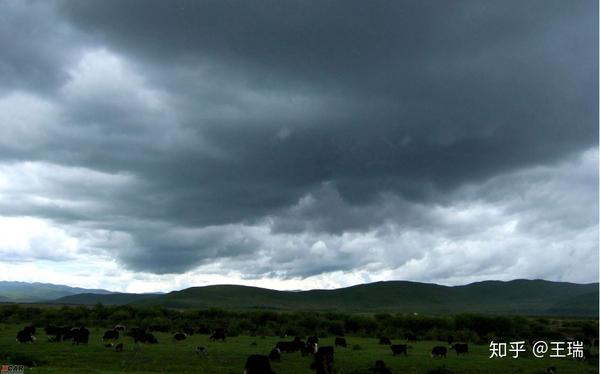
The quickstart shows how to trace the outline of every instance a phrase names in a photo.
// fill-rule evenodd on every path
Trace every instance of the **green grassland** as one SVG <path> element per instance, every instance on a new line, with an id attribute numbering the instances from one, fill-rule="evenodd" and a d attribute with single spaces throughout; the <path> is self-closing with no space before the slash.
<path id="1" fill-rule="evenodd" d="M 26 370 L 32 373 L 179 373 L 242 373 L 246 358 L 251 354 L 267 354 L 281 337 L 255 337 L 245 336 L 229 337 L 225 343 L 209 341 L 207 335 L 193 335 L 182 342 L 174 342 L 170 333 L 155 333 L 159 341 L 157 345 L 134 344 L 132 338 L 124 337 L 119 340 L 124 343 L 124 352 L 117 352 L 104 346 L 101 340 L 103 329 L 92 328 L 89 345 L 73 345 L 69 342 L 53 343 L 45 341 L 43 332 L 38 332 L 38 340 L 32 344 L 18 344 L 15 340 L 16 333 L 21 326 L 13 325 L 0 325 L 0 355 L 5 364 L 7 356 L 36 361 L 36 366 Z M 486 373 L 545 373 L 546 367 L 555 366 L 558 373 L 598 373 L 597 366 L 569 358 L 542 358 L 529 357 L 489 359 L 489 346 L 469 344 L 470 354 L 458 357 L 451 350 L 447 358 L 430 358 L 430 351 L 433 346 L 446 344 L 438 341 L 421 341 L 411 344 L 408 355 L 393 357 L 388 346 L 379 345 L 377 339 L 347 336 L 348 348 L 336 348 L 335 365 L 339 374 L 366 373 L 376 359 L 382 359 L 396 373 L 424 373 L 443 366 L 455 374 Z M 302 356 L 298 353 L 282 354 L 281 363 L 273 363 L 273 370 L 279 374 L 289 374 L 312 373 L 309 368 L 312 358 Z M 195 348 L 199 345 L 207 347 L 208 355 L 196 355 Z M 321 345 L 333 345 L 334 337 L 321 338 Z M 353 349 L 356 344 L 361 349 Z"/>

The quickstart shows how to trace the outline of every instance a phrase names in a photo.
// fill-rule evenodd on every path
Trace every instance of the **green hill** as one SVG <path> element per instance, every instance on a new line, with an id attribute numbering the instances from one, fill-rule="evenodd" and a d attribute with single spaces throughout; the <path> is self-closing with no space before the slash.
<path id="1" fill-rule="evenodd" d="M 105 294 L 83 293 L 81 294 L 73 295 L 62 297 L 52 301 L 53 304 L 63 304 L 67 305 L 71 304 L 78 305 L 92 305 L 100 303 L 107 305 L 123 305 L 160 296 L 163 294 L 149 294 L 117 293 Z"/>
<path id="2" fill-rule="evenodd" d="M 154 298 L 133 302 L 136 305 L 157 305 L 175 308 L 201 308 L 218 307 L 230 309 L 320 310 L 333 310 L 355 312 L 391 312 L 433 314 L 459 313 L 466 312 L 508 314 L 598 316 L 598 284 L 578 284 L 537 280 L 514 280 L 509 282 L 493 281 L 480 282 L 462 286 L 449 287 L 434 284 L 400 281 L 379 282 L 332 290 L 288 291 L 280 291 L 251 287 L 227 285 L 195 287 L 173 292 Z"/>
<path id="3" fill-rule="evenodd" d="M 469 312 L 492 314 L 551 315 L 572 316 L 598 316 L 598 284 L 579 284 L 538 280 L 514 280 L 509 282 L 497 281 L 487 281 L 452 287 L 433 284 L 403 281 L 378 282 L 331 290 L 281 291 L 254 287 L 231 285 L 219 285 L 190 288 L 165 294 L 138 294 L 116 293 L 100 295 L 88 293 L 63 297 L 53 302 L 64 304 L 95 304 L 116 305 L 159 306 L 182 309 L 215 307 L 236 310 L 260 309 L 284 311 L 289 310 L 307 310 L 375 313 L 379 312 L 433 314 L 448 314 Z"/>

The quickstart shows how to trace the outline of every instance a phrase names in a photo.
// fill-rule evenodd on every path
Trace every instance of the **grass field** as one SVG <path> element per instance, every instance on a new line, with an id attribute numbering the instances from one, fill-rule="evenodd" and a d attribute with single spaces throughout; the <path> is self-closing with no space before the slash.
<path id="1" fill-rule="evenodd" d="M 18 344 L 15 340 L 16 333 L 21 326 L 3 324 L 0 328 L 0 352 L 3 357 L 19 355 L 36 360 L 39 365 L 26 371 L 34 373 L 146 373 L 150 372 L 165 373 L 242 373 L 246 357 L 251 354 L 267 354 L 277 341 L 283 340 L 278 337 L 251 337 L 247 336 L 229 337 L 225 343 L 208 341 L 208 335 L 194 335 L 182 342 L 172 342 L 171 334 L 155 333 L 160 343 L 156 345 L 134 344 L 130 337 L 120 338 L 124 345 L 124 351 L 120 353 L 105 347 L 101 341 L 103 330 L 91 328 L 90 344 L 77 346 L 69 342 L 51 343 L 46 341 L 43 332 L 38 332 L 38 340 L 33 344 Z M 532 357 L 489 359 L 489 348 L 485 345 L 469 345 L 470 354 L 459 358 L 452 350 L 446 358 L 431 358 L 429 354 L 433 346 L 445 344 L 434 341 L 422 341 L 412 344 L 407 357 L 401 356 L 393 357 L 388 346 L 379 345 L 377 339 L 347 336 L 349 348 L 337 348 L 335 352 L 335 363 L 338 373 L 368 373 L 367 369 L 373 365 L 375 360 L 382 359 L 395 374 L 426 373 L 430 370 L 443 366 L 455 374 L 484 373 L 545 373 L 546 367 L 555 366 L 558 373 L 598 373 L 598 367 L 569 358 L 548 358 L 540 359 Z M 273 369 L 278 374 L 289 374 L 312 373 L 309 368 L 312 358 L 302 356 L 298 353 L 282 354 L 281 363 L 273 363 Z M 196 356 L 195 349 L 199 344 L 208 348 L 208 355 Z M 320 345 L 333 345 L 334 337 L 321 339 Z M 360 350 L 353 350 L 353 345 L 360 345 Z"/>

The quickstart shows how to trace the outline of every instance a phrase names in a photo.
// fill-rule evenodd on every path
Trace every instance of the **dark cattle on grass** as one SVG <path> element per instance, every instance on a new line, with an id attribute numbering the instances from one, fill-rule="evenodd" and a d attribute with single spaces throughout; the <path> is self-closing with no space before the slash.
<path id="1" fill-rule="evenodd" d="M 20 330 L 17 334 L 16 337 L 16 341 L 20 343 L 33 343 L 35 339 L 34 335 L 33 335 L 29 332 L 24 330 Z"/>
<path id="2" fill-rule="evenodd" d="M 117 352 L 122 352 L 123 350 L 123 343 L 120 343 L 116 345 L 115 350 Z"/>
<path id="3" fill-rule="evenodd" d="M 314 354 L 317 352 L 317 347 L 319 346 L 315 343 L 311 343 L 313 344 L 307 344 L 301 347 L 301 352 L 302 356 L 306 356 Z"/>
<path id="4" fill-rule="evenodd" d="M 63 339 L 71 339 L 73 340 L 73 344 L 87 344 L 89 340 L 89 336 L 90 334 L 89 330 L 84 327 L 79 327 L 81 328 L 74 328 L 69 332 L 70 333 L 65 335 Z"/>
<path id="5" fill-rule="evenodd" d="M 319 346 L 317 353 L 321 352 L 321 354 L 331 356 L 333 357 L 334 355 L 334 347 L 332 346 L 321 346 L 320 348 Z"/>
<path id="6" fill-rule="evenodd" d="M 394 356 L 401 354 L 407 355 L 407 344 L 399 344 L 395 345 L 391 345 L 390 348 L 391 349 Z"/>
<path id="7" fill-rule="evenodd" d="M 279 348 L 276 348 L 272 349 L 268 356 L 268 357 L 271 361 L 275 361 L 280 362 L 281 360 L 281 353 Z"/>
<path id="8" fill-rule="evenodd" d="M 379 340 L 379 344 L 386 345 L 390 345 L 392 344 L 390 339 L 387 337 L 380 337 Z"/>
<path id="9" fill-rule="evenodd" d="M 129 331 L 128 335 L 129 335 L 134 338 L 134 343 L 139 343 L 137 342 L 153 344 L 159 343 L 158 342 L 156 338 L 153 334 L 149 333 L 148 334 L 145 330 L 138 328 L 134 328 Z"/>
<path id="10" fill-rule="evenodd" d="M 340 337 L 336 337 L 335 342 L 335 346 L 347 347 L 347 343 L 345 338 Z"/>
<path id="11" fill-rule="evenodd" d="M 314 336 L 309 336 L 307 339 L 306 343 L 307 345 L 312 344 L 318 344 L 319 340 L 318 337 Z"/>
<path id="12" fill-rule="evenodd" d="M 184 333 L 178 332 L 173 337 L 174 340 L 177 341 L 182 341 L 186 339 L 186 335 Z"/>
<path id="13" fill-rule="evenodd" d="M 119 339 L 119 331 L 115 330 L 106 330 L 102 338 L 103 342 L 105 340 L 114 340 Z"/>
<path id="14" fill-rule="evenodd" d="M 374 373 L 377 374 L 390 374 L 392 373 L 390 369 L 386 367 L 385 363 L 381 360 L 377 360 L 375 364 L 375 367 L 369 369 L 369 371 Z"/>
<path id="15" fill-rule="evenodd" d="M 314 369 L 316 374 L 331 374 L 335 373 L 334 362 L 334 347 L 330 346 L 326 346 L 324 347 L 320 347 L 317 352 L 314 356 L 314 360 L 309 369 Z"/>
<path id="16" fill-rule="evenodd" d="M 466 343 L 457 343 L 453 345 L 452 344 L 452 349 L 456 351 L 457 355 L 463 354 L 467 354 L 468 352 L 468 344 Z"/>
<path id="17" fill-rule="evenodd" d="M 147 334 L 145 330 L 140 328 L 134 327 L 127 332 L 127 335 L 131 336 L 134 340 L 135 343 L 140 342 L 145 342 L 146 340 L 146 334 Z"/>
<path id="18" fill-rule="evenodd" d="M 286 353 L 290 353 L 299 351 L 302 348 L 303 344 L 301 341 L 300 343 L 296 341 L 287 342 L 281 341 L 276 344 L 276 348 L 278 348 L 281 352 Z"/>
<path id="19" fill-rule="evenodd" d="M 225 333 L 223 328 L 219 328 L 218 330 L 217 328 L 214 332 L 210 337 L 211 340 L 215 340 L 216 341 L 220 340 L 224 342 L 225 340 Z"/>
<path id="20" fill-rule="evenodd" d="M 62 335 L 61 328 L 56 326 L 51 325 L 47 325 L 44 329 L 49 341 L 58 341 L 62 340 Z"/>
<path id="21" fill-rule="evenodd" d="M 36 330 L 35 326 L 31 325 L 27 326 L 26 325 L 23 329 L 23 331 L 25 331 L 31 334 L 31 335 L 35 335 L 36 334 Z"/>
<path id="22" fill-rule="evenodd" d="M 66 339 L 67 340 L 72 338 L 71 333 L 72 328 L 69 326 L 59 327 L 50 325 L 45 327 L 45 331 L 49 341 L 58 342 Z"/>
<path id="23" fill-rule="evenodd" d="M 271 368 L 269 358 L 264 355 L 252 355 L 248 357 L 245 365 L 245 369 L 244 374 L 274 374 Z"/>
<path id="24" fill-rule="evenodd" d="M 126 329 L 124 325 L 115 325 L 113 328 L 113 330 L 119 331 L 121 332 L 125 332 Z"/>
<path id="25" fill-rule="evenodd" d="M 434 346 L 431 352 L 431 357 L 446 357 L 447 353 L 447 348 L 443 346 Z"/>

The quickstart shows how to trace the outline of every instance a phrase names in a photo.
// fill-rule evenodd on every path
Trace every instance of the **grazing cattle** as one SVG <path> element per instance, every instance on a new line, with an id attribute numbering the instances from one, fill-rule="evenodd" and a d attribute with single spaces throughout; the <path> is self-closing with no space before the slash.
<path id="1" fill-rule="evenodd" d="M 302 348 L 303 344 L 302 342 L 298 343 L 297 341 L 285 342 L 281 341 L 276 344 L 276 348 L 278 348 L 281 352 L 285 353 L 289 353 L 296 352 Z"/>
<path id="2" fill-rule="evenodd" d="M 314 336 L 310 336 L 307 338 L 306 345 L 315 344 L 315 345 L 318 344 L 319 340 L 318 337 Z"/>
<path id="3" fill-rule="evenodd" d="M 279 348 L 273 348 L 270 352 L 268 356 L 269 360 L 274 361 L 280 362 L 281 360 L 281 352 Z"/>
<path id="4" fill-rule="evenodd" d="M 117 352 L 122 352 L 123 350 L 123 343 L 120 343 L 116 345 L 115 350 Z"/>
<path id="5" fill-rule="evenodd" d="M 73 344 L 78 344 L 76 345 L 83 344 L 87 344 L 89 340 L 90 331 L 83 326 L 78 329 L 75 329 L 73 336 Z"/>
<path id="6" fill-rule="evenodd" d="M 124 332 L 126 331 L 126 327 L 123 325 L 118 324 L 113 327 L 113 330 L 120 331 L 120 332 Z"/>
<path id="7" fill-rule="evenodd" d="M 390 348 L 392 350 L 393 356 L 404 354 L 406 357 L 407 355 L 407 344 L 397 344 L 395 345 L 391 345 Z"/>
<path id="8" fill-rule="evenodd" d="M 336 337 L 335 342 L 335 346 L 347 347 L 347 343 L 345 338 L 340 337 Z"/>
<path id="9" fill-rule="evenodd" d="M 156 344 L 158 342 L 156 338 L 153 334 L 149 333 L 146 332 L 146 331 L 139 328 L 134 328 L 129 331 L 129 335 L 133 337 L 135 343 L 141 342 L 142 343 Z"/>
<path id="10" fill-rule="evenodd" d="M 59 327 L 51 325 L 47 325 L 44 329 L 49 341 L 60 341 L 62 338 L 61 330 Z"/>
<path id="11" fill-rule="evenodd" d="M 431 357 L 443 357 L 445 358 L 447 354 L 447 348 L 443 346 L 434 346 L 431 352 Z"/>
<path id="12" fill-rule="evenodd" d="M 408 342 L 416 342 L 417 340 L 417 338 L 415 334 L 411 333 L 406 333 L 404 336 L 405 340 Z"/>
<path id="13" fill-rule="evenodd" d="M 302 356 L 306 356 L 315 354 L 317 352 L 318 348 L 318 344 L 314 343 L 310 343 L 312 344 L 306 344 L 301 347 L 301 352 Z"/>
<path id="14" fill-rule="evenodd" d="M 68 340 L 73 340 L 75 336 L 79 329 L 75 328 L 71 328 L 69 331 L 65 331 L 62 336 L 62 339 L 63 341 Z"/>
<path id="15" fill-rule="evenodd" d="M 458 343 L 453 345 L 452 345 L 451 349 L 455 350 L 457 354 L 458 355 L 463 354 L 467 354 L 468 352 L 468 344 L 466 343 Z"/>
<path id="16" fill-rule="evenodd" d="M 390 339 L 387 337 L 380 337 L 379 340 L 379 344 L 386 345 L 390 345 L 392 344 Z"/>
<path id="17" fill-rule="evenodd" d="M 20 343 L 33 343 L 36 337 L 29 332 L 24 330 L 20 330 L 17 334 L 16 337 L 16 341 Z"/>
<path id="18" fill-rule="evenodd" d="M 314 369 L 316 374 L 331 374 L 335 373 L 334 362 L 334 347 L 330 346 L 326 346 L 324 347 L 320 347 L 317 352 L 314 356 L 314 360 L 309 369 Z"/>
<path id="19" fill-rule="evenodd" d="M 196 354 L 204 354 L 204 355 L 208 353 L 207 349 L 205 347 L 201 346 L 197 346 L 196 349 Z"/>
<path id="20" fill-rule="evenodd" d="M 377 360 L 375 363 L 375 367 L 369 369 L 369 371 L 374 373 L 377 374 L 392 374 L 391 369 L 387 368 L 383 360 Z"/>
<path id="21" fill-rule="evenodd" d="M 220 340 L 224 342 L 225 342 L 225 333 L 223 328 L 219 328 L 218 330 L 217 328 L 209 338 L 210 340 L 214 340 L 216 341 Z"/>
<path id="22" fill-rule="evenodd" d="M 152 344 L 157 344 L 158 342 L 156 338 L 152 333 L 148 333 L 144 332 L 144 333 L 139 335 L 136 337 L 134 337 L 134 342 L 136 343 L 138 342 Z"/>
<path id="23" fill-rule="evenodd" d="M 324 355 L 332 356 L 333 358 L 334 354 L 334 347 L 332 346 L 321 346 L 323 347 L 319 347 L 317 353 L 320 352 Z"/>
<path id="24" fill-rule="evenodd" d="M 44 328 L 44 329 L 49 341 L 55 342 L 59 342 L 63 340 L 68 339 L 67 340 L 72 338 L 71 333 L 72 328 L 69 326 L 61 327 L 49 325 Z"/>
<path id="25" fill-rule="evenodd" d="M 274 374 L 271 368 L 269 358 L 264 355 L 252 355 L 248 357 L 245 365 L 245 369 L 244 374 Z"/>
<path id="26" fill-rule="evenodd" d="M 105 340 L 114 340 L 119 339 L 119 331 L 115 330 L 106 330 L 102 338 L 103 342 Z"/>
<path id="27" fill-rule="evenodd" d="M 23 331 L 25 331 L 31 334 L 31 335 L 35 335 L 36 334 L 36 330 L 35 326 L 31 325 L 27 326 L 26 325 L 23 329 Z"/>
<path id="28" fill-rule="evenodd" d="M 448 345 L 451 346 L 452 346 L 452 345 L 454 341 L 454 337 L 451 335 L 450 334 L 447 338 Z"/>
<path id="29" fill-rule="evenodd" d="M 176 341 L 182 341 L 186 339 L 186 335 L 183 333 L 179 332 L 174 334 L 173 339 Z"/>
<path id="30" fill-rule="evenodd" d="M 79 327 L 81 328 L 73 328 L 68 332 L 63 335 L 63 340 L 72 340 L 74 345 L 75 344 L 87 344 L 89 340 L 89 336 L 90 334 L 89 330 L 84 327 Z"/>

